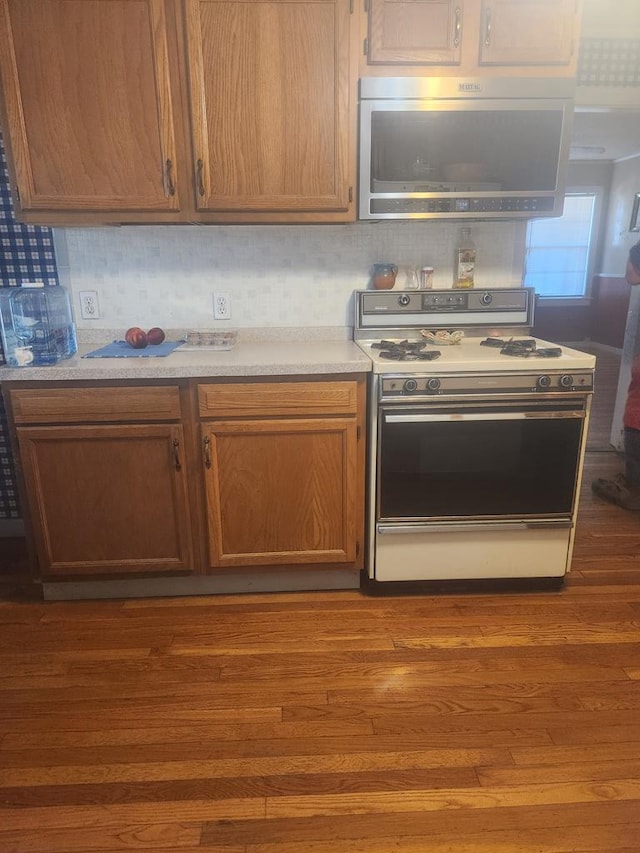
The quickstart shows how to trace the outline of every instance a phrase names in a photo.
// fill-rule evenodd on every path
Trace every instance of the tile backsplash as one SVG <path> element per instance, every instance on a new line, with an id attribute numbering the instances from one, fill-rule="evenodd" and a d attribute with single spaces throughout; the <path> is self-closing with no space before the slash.
<path id="1" fill-rule="evenodd" d="M 78 329 L 95 330 L 157 325 L 169 328 L 280 327 L 343 327 L 353 325 L 353 290 L 369 288 L 372 263 L 393 262 L 400 267 L 397 286 L 402 287 L 406 266 L 435 266 L 434 288 L 451 288 L 454 252 L 461 228 L 458 223 L 379 222 L 342 225 L 280 226 L 136 226 L 53 230 L 60 281 L 71 289 Z M 471 222 L 471 231 L 478 250 L 476 287 L 512 287 L 521 285 L 526 224 L 520 222 Z M 97 291 L 101 318 L 83 321 L 79 311 L 79 291 Z M 213 319 L 213 293 L 222 291 L 230 295 L 231 318 L 222 322 Z"/>

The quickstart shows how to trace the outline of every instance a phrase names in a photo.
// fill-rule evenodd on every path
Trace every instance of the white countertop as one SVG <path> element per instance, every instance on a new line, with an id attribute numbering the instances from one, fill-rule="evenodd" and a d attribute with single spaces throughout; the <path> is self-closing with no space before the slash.
<path id="1" fill-rule="evenodd" d="M 183 351 L 179 348 L 166 357 L 86 358 L 81 357 L 99 347 L 96 343 L 79 345 L 78 355 L 50 366 L 0 367 L 0 383 L 34 381 L 134 380 L 141 379 L 175 379 L 199 377 L 239 377 L 289 375 L 354 373 L 371 371 L 371 361 L 356 344 L 349 340 L 273 341 L 240 340 L 230 351 Z"/>

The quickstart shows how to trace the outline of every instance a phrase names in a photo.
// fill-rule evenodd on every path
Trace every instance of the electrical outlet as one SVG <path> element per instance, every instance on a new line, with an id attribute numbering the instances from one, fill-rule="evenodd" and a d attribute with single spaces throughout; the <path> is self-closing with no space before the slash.
<path id="1" fill-rule="evenodd" d="M 225 320 L 231 318 L 231 308 L 230 297 L 228 293 L 217 292 L 219 293 L 214 293 L 214 318 L 220 320 Z"/>
<path id="2" fill-rule="evenodd" d="M 79 291 L 80 307 L 80 311 L 82 319 L 99 319 L 100 315 L 98 299 L 98 295 L 96 291 Z"/>

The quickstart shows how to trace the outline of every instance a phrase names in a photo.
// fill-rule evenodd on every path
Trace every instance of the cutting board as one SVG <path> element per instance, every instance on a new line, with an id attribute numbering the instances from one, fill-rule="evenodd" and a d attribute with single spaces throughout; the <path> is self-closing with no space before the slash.
<path id="1" fill-rule="evenodd" d="M 131 347 L 124 341 L 115 341 L 100 348 L 88 353 L 83 356 L 85 358 L 121 358 L 144 357 L 162 357 L 167 356 L 184 343 L 181 339 L 180 341 L 165 341 L 158 345 L 150 345 L 143 349 L 135 349 Z"/>

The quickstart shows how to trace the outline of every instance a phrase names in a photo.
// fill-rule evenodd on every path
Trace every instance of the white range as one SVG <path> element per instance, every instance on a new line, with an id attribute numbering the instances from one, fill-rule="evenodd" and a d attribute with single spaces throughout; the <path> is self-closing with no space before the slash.
<path id="1" fill-rule="evenodd" d="M 529 288 L 458 291 L 357 291 L 355 340 L 373 363 L 369 412 L 368 567 L 370 582 L 473 580 L 531 578 L 561 583 L 570 566 L 595 367 L 594 355 L 530 337 L 536 296 Z"/>

